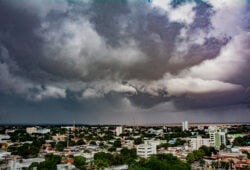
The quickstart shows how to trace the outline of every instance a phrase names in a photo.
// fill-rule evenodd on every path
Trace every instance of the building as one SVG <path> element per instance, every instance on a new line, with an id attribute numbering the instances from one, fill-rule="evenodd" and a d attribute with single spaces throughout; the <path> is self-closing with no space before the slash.
<path id="1" fill-rule="evenodd" d="M 142 144 L 141 144 L 137 146 L 137 155 L 141 157 L 146 158 L 150 157 L 152 155 L 157 153 L 156 147 L 157 146 L 152 144 L 146 143 Z"/>
<path id="2" fill-rule="evenodd" d="M 50 129 L 39 129 L 38 128 L 37 133 L 42 134 L 50 133 Z"/>
<path id="3" fill-rule="evenodd" d="M 57 170 L 74 170 L 75 168 L 75 166 L 70 163 L 66 163 L 68 164 L 57 164 Z"/>
<path id="4" fill-rule="evenodd" d="M 144 143 L 151 145 L 152 145 L 153 149 L 154 149 L 153 152 L 156 153 L 157 153 L 157 146 L 164 143 L 167 143 L 167 140 L 145 140 Z"/>
<path id="5" fill-rule="evenodd" d="M 30 165 L 34 162 L 40 163 L 46 160 L 43 158 L 34 158 L 26 159 L 18 160 L 16 157 L 14 158 L 13 159 L 9 161 L 9 166 L 11 170 L 17 170 L 28 169 Z"/>
<path id="6" fill-rule="evenodd" d="M 182 131 L 188 131 L 188 121 L 184 121 L 183 123 L 182 121 Z"/>
<path id="7" fill-rule="evenodd" d="M 191 148 L 191 150 L 198 150 L 201 146 L 205 145 L 203 146 L 208 146 L 209 148 L 210 144 L 210 139 L 208 138 L 203 138 L 200 136 L 195 137 L 197 138 L 191 138 L 190 144 Z"/>
<path id="8" fill-rule="evenodd" d="M 66 135 L 59 135 L 57 134 L 56 136 L 52 136 L 52 139 L 55 141 L 65 141 L 67 137 Z"/>
<path id="9" fill-rule="evenodd" d="M 37 133 L 37 128 L 35 127 L 27 127 L 26 130 L 26 132 L 30 134 L 35 133 Z"/>
<path id="10" fill-rule="evenodd" d="M 103 169 L 105 170 L 127 170 L 128 169 L 128 165 L 117 165 L 119 166 L 114 166 L 106 168 Z"/>
<path id="11" fill-rule="evenodd" d="M 117 128 L 116 126 L 116 136 L 120 136 L 118 135 L 122 134 L 123 130 L 122 126 L 118 126 Z"/>
<path id="12" fill-rule="evenodd" d="M 226 147 L 226 131 L 225 129 L 221 129 L 216 126 L 210 126 L 208 130 L 209 130 L 210 144 L 212 146 L 216 148 L 219 148 L 223 143 Z"/>

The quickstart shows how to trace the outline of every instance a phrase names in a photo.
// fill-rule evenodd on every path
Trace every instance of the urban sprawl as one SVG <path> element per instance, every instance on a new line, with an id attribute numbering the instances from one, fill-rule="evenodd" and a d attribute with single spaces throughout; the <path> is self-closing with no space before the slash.
<path id="1" fill-rule="evenodd" d="M 206 170 L 221 169 L 250 169 L 250 126 L 241 124 L 235 125 L 220 124 L 200 125 L 191 125 L 186 121 L 179 126 L 117 126 L 113 125 L 79 126 L 81 125 L 63 126 L 4 126 L 0 127 L 0 169 L 13 170 L 66 170 L 81 169 L 127 170 L 175 170 L 202 169 Z"/>

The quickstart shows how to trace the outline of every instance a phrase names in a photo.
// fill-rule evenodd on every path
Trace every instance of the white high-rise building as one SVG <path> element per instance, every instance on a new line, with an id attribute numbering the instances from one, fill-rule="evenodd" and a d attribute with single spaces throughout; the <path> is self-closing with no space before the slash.
<path id="1" fill-rule="evenodd" d="M 182 121 L 182 131 L 188 131 L 188 121 L 184 121 L 183 123 Z"/>
<path id="2" fill-rule="evenodd" d="M 210 142 L 211 146 L 218 148 L 223 144 L 226 145 L 226 131 L 227 133 L 226 129 L 221 129 L 216 126 L 210 126 L 209 128 L 209 132 Z"/>
<path id="3" fill-rule="evenodd" d="M 197 150 L 202 146 L 204 145 L 205 146 L 209 147 L 210 145 L 210 139 L 208 138 L 203 138 L 200 136 L 195 137 L 197 138 L 191 138 L 190 144 L 191 148 L 191 150 Z"/>
<path id="4" fill-rule="evenodd" d="M 123 130 L 122 126 L 118 126 L 117 128 L 116 126 L 116 136 L 120 136 L 118 135 L 122 134 Z"/>
<path id="5" fill-rule="evenodd" d="M 146 143 L 138 145 L 137 148 L 137 155 L 141 157 L 146 158 L 150 157 L 152 155 L 157 153 L 156 146 L 157 145 L 151 144 L 146 142 Z"/>

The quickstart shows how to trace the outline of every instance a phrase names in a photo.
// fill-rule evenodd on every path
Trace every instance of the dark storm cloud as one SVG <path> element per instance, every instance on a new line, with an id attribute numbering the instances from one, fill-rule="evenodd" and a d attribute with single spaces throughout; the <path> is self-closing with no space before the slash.
<path id="1" fill-rule="evenodd" d="M 237 3 L 233 0 L 220 0 L 174 3 L 167 0 L 155 0 L 151 3 L 128 1 L 88 1 L 83 2 L 51 1 L 34 1 L 30 0 L 16 1 L 0 1 L 0 89 L 3 94 L 12 96 L 23 97 L 27 102 L 36 101 L 36 111 L 40 108 L 39 103 L 46 103 L 52 106 L 56 106 L 55 112 L 62 110 L 59 105 L 72 106 L 83 105 L 88 107 L 80 108 L 76 107 L 78 113 L 82 110 L 86 113 L 93 112 L 94 104 L 101 108 L 108 107 L 109 103 L 117 106 L 116 110 L 110 108 L 110 112 L 118 112 L 119 108 L 132 108 L 133 112 L 137 107 L 150 109 L 161 103 L 172 103 L 174 113 L 187 109 L 197 109 L 227 106 L 246 103 L 249 95 L 250 80 L 248 75 L 250 59 L 249 44 L 250 37 L 249 28 L 249 2 L 241 1 Z M 56 103 L 57 100 L 65 103 Z M 28 107 L 25 103 L 22 108 Z M 146 112 L 143 108 L 140 112 Z"/>

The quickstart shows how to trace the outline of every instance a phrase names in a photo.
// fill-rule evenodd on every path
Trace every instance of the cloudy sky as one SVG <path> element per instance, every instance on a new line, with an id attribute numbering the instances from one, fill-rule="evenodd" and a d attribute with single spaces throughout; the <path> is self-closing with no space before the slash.
<path id="1" fill-rule="evenodd" d="M 186 120 L 193 122 L 249 122 L 250 116 L 250 2 L 246 0 L 206 0 L 188 1 L 154 0 L 150 3 L 145 0 L 78 0 L 74 1 L 58 0 L 1 0 L 0 5 L 0 123 L 73 123 L 74 119 L 78 123 L 107 123 L 118 124 L 180 122 Z"/>

